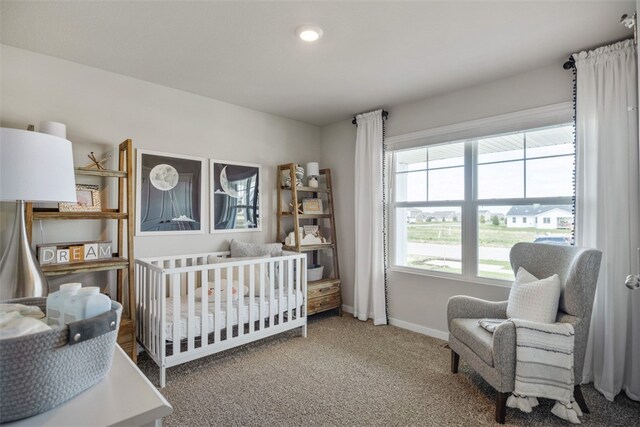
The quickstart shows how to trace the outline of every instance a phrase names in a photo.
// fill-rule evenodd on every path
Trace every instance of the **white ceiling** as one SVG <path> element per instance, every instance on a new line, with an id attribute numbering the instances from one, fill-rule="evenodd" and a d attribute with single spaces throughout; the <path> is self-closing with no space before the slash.
<path id="1" fill-rule="evenodd" d="M 630 31 L 618 24 L 621 14 L 633 12 L 635 1 L 519 1 L 327 2 L 266 2 L 217 2 L 157 1 L 109 2 L 3 1 L 1 7 L 1 41 L 5 44 L 45 54 L 240 105 L 318 125 L 324 125 L 379 106 L 387 107 L 459 88 L 492 80 L 550 64 L 560 67 L 569 53 L 631 36 Z M 296 26 L 309 23 L 319 25 L 324 29 L 324 37 L 316 44 L 306 44 L 295 37 Z"/>

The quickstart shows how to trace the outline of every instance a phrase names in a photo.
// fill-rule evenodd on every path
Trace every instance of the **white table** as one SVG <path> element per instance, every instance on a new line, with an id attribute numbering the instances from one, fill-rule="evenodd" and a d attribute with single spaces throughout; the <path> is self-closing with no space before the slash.
<path id="1" fill-rule="evenodd" d="M 102 381 L 63 404 L 44 413 L 28 418 L 4 425 L 13 427 L 36 426 L 160 426 L 162 418 L 172 413 L 173 408 L 122 350 L 117 344 L 111 369 Z"/>

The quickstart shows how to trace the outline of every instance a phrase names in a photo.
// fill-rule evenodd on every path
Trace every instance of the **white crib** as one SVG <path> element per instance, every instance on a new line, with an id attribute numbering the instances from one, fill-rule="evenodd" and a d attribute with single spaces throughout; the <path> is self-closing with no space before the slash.
<path id="1" fill-rule="evenodd" d="M 137 339 L 160 368 L 160 388 L 165 386 L 167 368 L 296 328 L 301 327 L 302 336 L 306 338 L 307 328 L 306 296 L 307 292 L 306 265 L 306 255 L 292 252 L 284 252 L 283 256 L 218 263 L 210 263 L 212 257 L 226 257 L 230 252 L 216 252 L 200 254 L 135 259 Z M 221 301 L 222 288 L 226 286 L 226 295 L 232 295 L 232 287 L 235 280 L 248 287 L 247 296 L 239 296 L 236 302 L 231 298 Z M 209 296 L 209 286 L 214 295 Z"/>

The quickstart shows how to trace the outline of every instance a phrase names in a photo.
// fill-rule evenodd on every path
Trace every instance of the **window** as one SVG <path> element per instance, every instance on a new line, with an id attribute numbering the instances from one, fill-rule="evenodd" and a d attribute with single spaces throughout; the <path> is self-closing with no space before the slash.
<path id="1" fill-rule="evenodd" d="M 509 280 L 514 277 L 509 262 L 509 251 L 513 244 L 522 241 L 568 244 L 572 243 L 573 215 L 574 137 L 572 124 L 565 124 L 487 137 L 434 144 L 393 151 L 392 252 L 394 266 L 467 277 Z"/>

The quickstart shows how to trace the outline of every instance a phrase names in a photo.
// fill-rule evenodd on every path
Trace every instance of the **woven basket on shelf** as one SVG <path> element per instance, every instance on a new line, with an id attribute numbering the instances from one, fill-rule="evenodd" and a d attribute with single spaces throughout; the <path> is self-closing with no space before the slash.
<path id="1" fill-rule="evenodd" d="M 62 327 L 55 327 L 50 330 L 21 337 L 0 340 L 0 423 L 10 422 L 39 414 L 55 407 L 70 399 L 103 379 L 110 369 L 114 352 L 122 307 L 119 303 L 112 301 L 111 311 L 89 319 L 71 323 Z M 26 305 L 39 306 L 44 312 L 46 308 L 46 298 L 24 298 L 7 301 Z"/>

